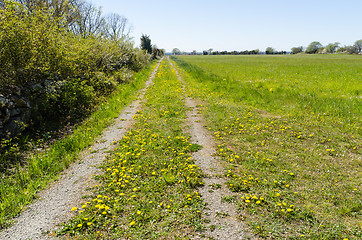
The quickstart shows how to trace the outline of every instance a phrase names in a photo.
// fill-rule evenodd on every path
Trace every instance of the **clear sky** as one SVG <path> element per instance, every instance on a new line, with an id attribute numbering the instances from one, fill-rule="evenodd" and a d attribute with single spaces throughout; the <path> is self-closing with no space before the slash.
<path id="1" fill-rule="evenodd" d="M 88 0 L 97 6 L 101 6 L 104 13 L 117 13 L 127 18 L 134 28 L 130 35 L 134 38 L 135 46 L 139 46 L 142 33 L 150 36 L 152 43 L 169 52 L 174 48 L 178 48 L 182 51 L 190 51 L 194 50 L 201 51 L 211 48 L 218 51 L 246 50 L 259 49 L 263 52 L 268 46 L 276 49 L 289 51 L 292 47 L 301 46 L 306 46 L 313 41 L 318 41 L 325 45 L 332 42 L 339 42 L 343 45 L 351 45 L 357 40 L 362 39 L 362 0 Z"/>

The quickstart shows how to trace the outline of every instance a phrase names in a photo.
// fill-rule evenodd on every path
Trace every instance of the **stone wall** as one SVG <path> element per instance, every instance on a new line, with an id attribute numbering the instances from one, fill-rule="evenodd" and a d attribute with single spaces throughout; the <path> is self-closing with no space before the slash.
<path id="1" fill-rule="evenodd" d="M 21 95 L 21 89 L 15 86 L 9 86 L 5 89 L 1 89 L 3 94 L 0 94 L 0 139 L 8 135 L 13 136 L 19 133 L 24 130 L 26 125 L 28 125 L 30 120 L 31 110 L 30 102 L 26 98 Z"/>

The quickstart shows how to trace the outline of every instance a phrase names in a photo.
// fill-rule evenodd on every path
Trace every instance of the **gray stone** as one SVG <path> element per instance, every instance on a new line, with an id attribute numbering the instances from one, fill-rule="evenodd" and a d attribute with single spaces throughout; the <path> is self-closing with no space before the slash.
<path id="1" fill-rule="evenodd" d="M 27 109 L 23 109 L 22 112 L 21 117 L 20 115 L 22 122 L 23 122 L 27 124 L 28 123 L 29 123 L 31 115 L 31 109 L 29 108 Z"/>
<path id="2" fill-rule="evenodd" d="M 0 108 L 5 107 L 8 103 L 9 101 L 5 96 L 1 95 L 0 96 Z"/>
<path id="3" fill-rule="evenodd" d="M 10 118 L 10 111 L 7 109 L 5 109 L 5 116 L 3 122 L 4 123 L 6 123 Z"/>
<path id="4" fill-rule="evenodd" d="M 19 115 L 21 113 L 21 109 L 19 108 L 12 108 L 14 109 L 10 109 L 9 113 L 10 111 L 10 116 L 13 117 Z"/>
<path id="5" fill-rule="evenodd" d="M 14 108 L 15 104 L 13 103 L 15 102 L 9 101 L 7 105 L 7 108 L 10 109 Z"/>
<path id="6" fill-rule="evenodd" d="M 27 102 L 24 98 L 20 98 L 16 100 L 15 101 L 14 103 L 16 108 L 30 108 L 30 105 L 28 101 Z"/>
<path id="7" fill-rule="evenodd" d="M 4 95 L 0 94 L 0 138 L 8 134 L 13 135 L 17 134 L 24 130 L 26 125 L 29 123 L 31 115 L 31 106 L 29 101 L 24 97 L 20 95 L 22 91 L 21 91 L 19 87 L 11 85 L 6 87 Z"/>
<path id="8" fill-rule="evenodd" d="M 37 83 L 38 84 L 33 84 L 31 87 L 32 90 L 35 91 L 42 91 L 43 89 L 42 85 Z"/>
<path id="9" fill-rule="evenodd" d="M 12 117 L 14 118 L 10 118 L 9 122 L 6 123 L 4 127 L 4 130 L 12 135 L 15 135 L 21 132 L 24 128 L 24 124 L 21 119 L 21 117 Z"/>

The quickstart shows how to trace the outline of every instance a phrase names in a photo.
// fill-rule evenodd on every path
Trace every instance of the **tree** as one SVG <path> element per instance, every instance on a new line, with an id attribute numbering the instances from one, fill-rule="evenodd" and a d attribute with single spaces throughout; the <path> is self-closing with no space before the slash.
<path id="1" fill-rule="evenodd" d="M 128 25 L 128 19 L 115 13 L 110 13 L 106 18 L 106 28 L 105 30 L 107 35 L 110 39 L 115 40 L 123 38 L 128 38 L 130 31 L 131 33 L 131 29 Z"/>
<path id="2" fill-rule="evenodd" d="M 334 42 L 336 43 L 329 43 L 325 48 L 326 52 L 329 53 L 335 53 L 337 49 L 338 48 L 339 48 L 340 43 L 338 42 Z"/>
<path id="3" fill-rule="evenodd" d="M 255 54 L 255 55 L 259 54 L 260 50 L 258 49 L 256 49 L 251 51 L 247 54 Z"/>
<path id="4" fill-rule="evenodd" d="M 34 11 L 38 9 L 45 8 L 52 10 L 55 17 L 59 25 L 63 25 L 65 23 L 68 27 L 73 24 L 79 17 L 81 12 L 79 10 L 80 6 L 84 4 L 84 0 L 14 0 L 22 4 L 26 7 L 29 13 L 34 13 Z M 3 1 L 0 1 L 0 6 L 3 6 Z"/>
<path id="5" fill-rule="evenodd" d="M 354 54 L 358 53 L 358 51 L 356 47 L 354 46 L 346 46 L 346 52 L 350 54 Z"/>
<path id="6" fill-rule="evenodd" d="M 361 40 L 357 40 L 354 44 L 353 46 L 355 47 L 356 51 L 356 53 L 361 53 L 362 51 L 362 38 Z"/>
<path id="7" fill-rule="evenodd" d="M 323 45 L 319 42 L 315 41 L 311 43 L 310 43 L 307 48 L 305 52 L 309 54 L 313 54 L 317 53 L 317 52 L 322 46 Z"/>
<path id="8" fill-rule="evenodd" d="M 346 46 L 342 47 L 339 47 L 336 52 L 337 53 L 345 53 L 347 51 Z"/>
<path id="9" fill-rule="evenodd" d="M 147 53 L 152 54 L 152 49 L 151 40 L 149 36 L 144 34 L 141 37 L 141 49 L 146 51 Z"/>
<path id="10" fill-rule="evenodd" d="M 102 15 L 101 8 L 97 8 L 92 4 L 87 2 L 83 2 L 83 3 L 79 5 L 77 10 L 78 12 L 78 16 L 75 20 L 73 24 L 70 26 L 74 33 L 79 35 L 85 38 L 92 36 L 99 36 L 103 34 L 104 34 L 105 28 L 105 19 Z"/>
<path id="11" fill-rule="evenodd" d="M 304 47 L 302 46 L 298 46 L 300 47 L 293 47 L 291 50 L 291 54 L 297 54 L 303 52 Z"/>
<path id="12" fill-rule="evenodd" d="M 181 53 L 181 52 L 178 48 L 174 48 L 172 51 L 172 54 L 175 55 L 180 55 Z"/>
<path id="13" fill-rule="evenodd" d="M 266 49 L 265 53 L 268 54 L 274 54 L 275 50 L 274 48 L 270 47 L 266 48 Z"/>

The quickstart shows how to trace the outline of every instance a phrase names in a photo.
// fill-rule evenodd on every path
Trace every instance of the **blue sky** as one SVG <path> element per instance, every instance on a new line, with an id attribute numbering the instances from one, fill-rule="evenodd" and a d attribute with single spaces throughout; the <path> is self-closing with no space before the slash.
<path id="1" fill-rule="evenodd" d="M 149 35 L 153 43 L 169 52 L 174 48 L 178 48 L 182 51 L 190 51 L 195 50 L 200 51 L 212 48 L 216 50 L 246 50 L 259 49 L 263 51 L 268 47 L 287 51 L 296 46 L 306 46 L 313 41 L 318 41 L 325 45 L 332 42 L 339 42 L 343 45 L 351 45 L 357 40 L 362 39 L 362 0 L 245 0 L 117 0 L 89 0 L 97 6 L 102 6 L 102 10 L 105 14 L 113 12 L 122 15 L 127 18 L 134 28 L 131 34 L 137 47 L 140 43 L 139 39 L 142 33 Z"/>

